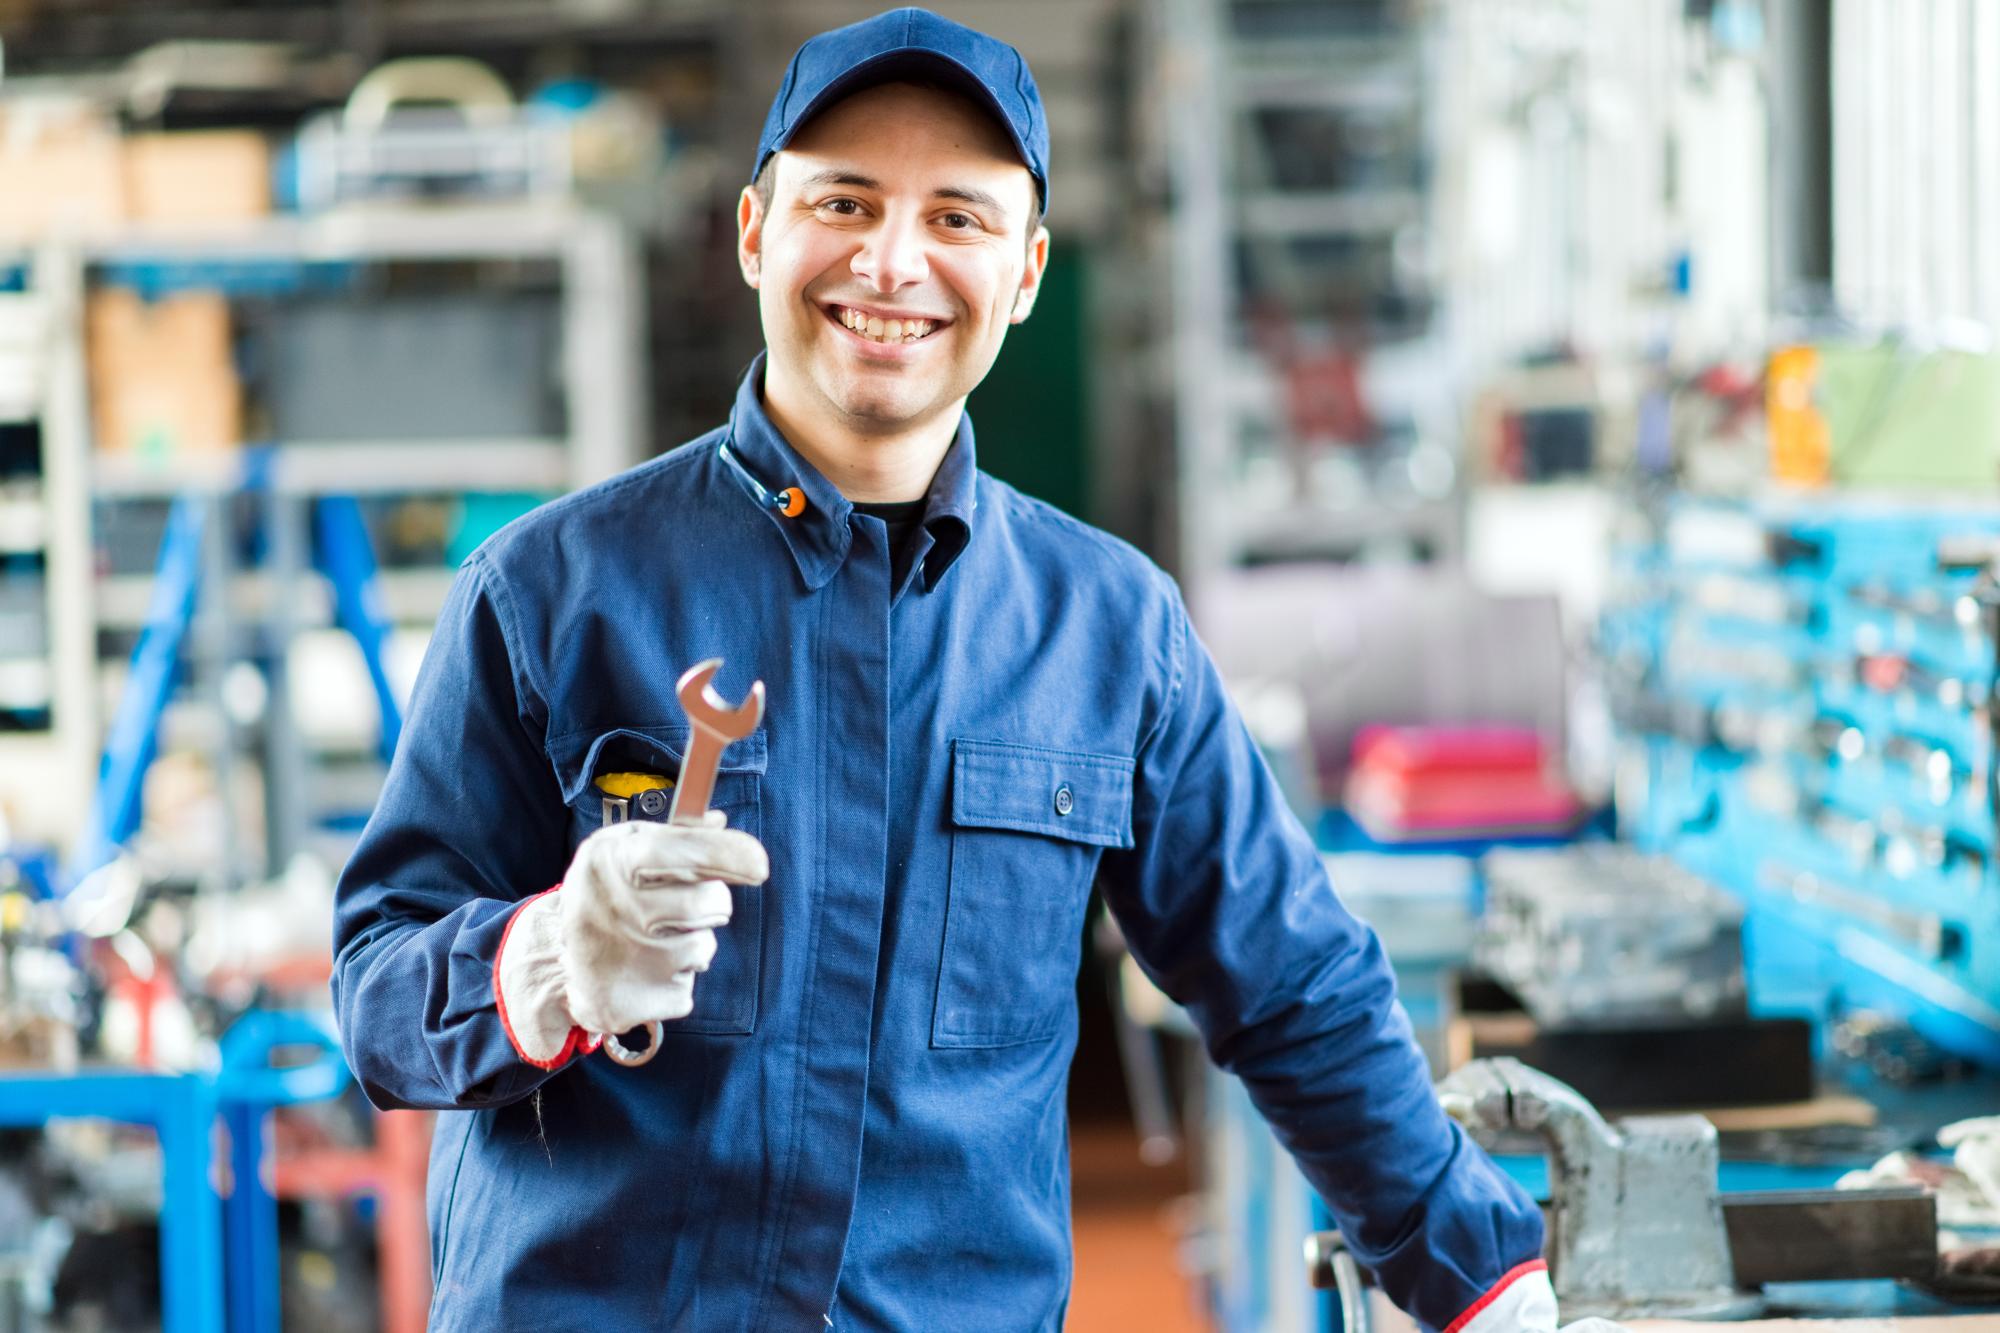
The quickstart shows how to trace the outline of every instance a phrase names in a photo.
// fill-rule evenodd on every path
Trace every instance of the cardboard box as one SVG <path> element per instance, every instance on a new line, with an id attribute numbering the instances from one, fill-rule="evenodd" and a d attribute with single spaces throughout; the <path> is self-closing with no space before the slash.
<path id="1" fill-rule="evenodd" d="M 148 305 L 129 289 L 110 288 L 91 294 L 86 315 L 87 353 L 98 448 L 163 457 L 231 449 L 241 443 L 241 391 L 231 354 L 229 309 L 219 292 L 187 292 Z"/>
<path id="2" fill-rule="evenodd" d="M 264 136 L 252 131 L 199 131 L 121 136 L 114 125 L 93 112 L 75 108 L 24 104 L 0 107 L 0 240 L 29 241 L 52 235 L 114 229 L 131 222 L 186 227 L 234 223 L 265 217 L 271 212 L 271 154 Z"/>
<path id="3" fill-rule="evenodd" d="M 126 199 L 129 218 L 135 222 L 182 226 L 239 222 L 264 217 L 271 211 L 271 156 L 265 139 L 257 132 L 225 130 L 133 135 L 125 141 Z"/>
<path id="4" fill-rule="evenodd" d="M 123 143 L 111 124 L 85 112 L 44 108 L 0 107 L 0 240 L 35 240 L 48 235 L 107 229 L 118 225 L 126 215 Z"/>

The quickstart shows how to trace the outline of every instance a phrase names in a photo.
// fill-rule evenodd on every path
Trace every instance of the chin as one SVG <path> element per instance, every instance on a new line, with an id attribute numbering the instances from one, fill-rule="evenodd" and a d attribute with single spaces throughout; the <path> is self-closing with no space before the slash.
<path id="1" fill-rule="evenodd" d="M 923 416 L 923 406 L 910 404 L 884 398 L 878 395 L 853 395 L 841 404 L 843 414 L 858 425 L 887 430 L 908 426 Z"/>
<path id="2" fill-rule="evenodd" d="M 929 396 L 899 392 L 887 386 L 849 383 L 828 396 L 844 416 L 855 423 L 880 428 L 893 428 L 906 425 L 919 418 L 931 405 Z"/>

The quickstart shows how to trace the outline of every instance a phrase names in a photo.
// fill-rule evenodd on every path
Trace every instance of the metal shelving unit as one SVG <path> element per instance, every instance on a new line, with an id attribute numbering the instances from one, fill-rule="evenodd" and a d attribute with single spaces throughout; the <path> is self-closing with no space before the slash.
<path id="1" fill-rule="evenodd" d="M 43 409 L 44 483 L 33 505 L 17 498 L 0 507 L 0 545 L 39 526 L 47 532 L 50 618 L 48 672 L 57 693 L 49 735 L 0 734 L 0 799 L 16 810 L 20 833 L 63 844 L 76 834 L 96 772 L 107 684 L 115 689 L 123 663 L 99 658 L 99 638 L 119 639 L 145 624 L 156 583 L 151 573 L 98 575 L 93 566 L 93 501 L 203 497 L 216 508 L 244 485 L 249 452 L 232 450 L 153 458 L 94 449 L 82 349 L 82 296 L 95 273 L 144 264 L 223 272 L 244 264 L 396 264 L 525 261 L 552 264 L 560 282 L 560 388 L 567 430 L 554 438 L 280 441 L 261 450 L 259 491 L 271 553 L 261 568 L 243 569 L 225 550 L 206 566 L 227 595 L 204 588 L 204 621 L 191 637 L 199 674 L 250 658 L 279 663 L 296 636 L 332 623 L 332 591 L 308 560 L 312 503 L 326 495 L 370 497 L 558 492 L 607 478 L 646 457 L 643 274 L 638 241 L 617 221 L 575 206 L 478 206 L 358 211 L 314 218 L 276 217 L 246 226 L 198 232 L 143 228 L 71 236 L 30 256 L 33 292 L 54 311 Z M 273 678 L 258 738 L 266 806 L 267 861 L 308 841 L 315 769 L 328 759 L 297 733 L 284 681 Z M 398 625 L 427 626 L 443 601 L 454 571 L 441 567 L 383 569 L 378 581 L 386 612 Z M 223 707 L 214 683 L 188 692 L 173 707 L 168 736 L 234 752 L 250 740 Z M 359 790 L 351 773 L 330 770 L 325 786 L 350 798 Z M 255 873 L 256 866 L 238 865 L 226 877 Z M 218 775 L 232 765 L 218 750 Z"/>
<path id="2" fill-rule="evenodd" d="M 1178 447 L 1178 563 L 1182 577 L 1195 579 L 1245 563 L 1269 559 L 1350 558 L 1394 540 L 1437 558 L 1455 551 L 1461 522 L 1449 498 L 1341 493 L 1323 484 L 1323 452 L 1335 453 L 1334 471 L 1376 468 L 1363 451 L 1308 438 L 1290 413 L 1326 363 L 1316 343 L 1357 340 L 1371 348 L 1421 336 L 1426 319 L 1422 293 L 1392 291 L 1385 273 L 1422 233 L 1428 214 L 1422 104 L 1426 58 L 1421 21 L 1360 6 L 1344 28 L 1322 29 L 1325 16 L 1258 0 L 1172 0 L 1162 11 L 1159 32 L 1171 206 L 1166 215 L 1171 273 L 1169 393 Z M 1367 151 L 1349 149 L 1372 133 L 1383 141 Z"/>

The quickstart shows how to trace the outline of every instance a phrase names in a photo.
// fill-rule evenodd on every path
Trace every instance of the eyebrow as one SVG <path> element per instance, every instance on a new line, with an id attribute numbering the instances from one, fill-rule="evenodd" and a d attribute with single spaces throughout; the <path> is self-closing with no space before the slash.
<path id="1" fill-rule="evenodd" d="M 1005 218 L 1009 212 L 1002 203 L 990 193 L 969 187 L 957 186 L 939 187 L 933 193 L 933 197 L 960 201 L 988 210 Z"/>
<path id="2" fill-rule="evenodd" d="M 882 187 L 879 181 L 853 171 L 837 168 L 829 168 L 814 173 L 800 183 L 805 186 L 839 185 L 879 191 Z"/>
<path id="3" fill-rule="evenodd" d="M 809 175 L 801 184 L 806 187 L 834 185 L 867 190 L 879 191 L 884 188 L 878 180 L 848 169 L 828 168 Z M 997 197 L 985 191 L 966 186 L 942 186 L 932 192 L 932 198 L 955 200 L 988 210 L 1002 217 L 1007 216 L 1007 209 Z"/>

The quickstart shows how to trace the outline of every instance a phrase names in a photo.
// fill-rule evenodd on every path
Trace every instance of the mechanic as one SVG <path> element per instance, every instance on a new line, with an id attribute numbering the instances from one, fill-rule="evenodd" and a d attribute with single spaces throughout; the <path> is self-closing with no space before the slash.
<path id="1" fill-rule="evenodd" d="M 1086 905 L 1096 882 L 1139 963 L 1197 1022 L 1215 1063 L 1239 1077 L 1389 1295 L 1430 1328 L 1495 1333 L 1556 1327 L 1538 1210 L 1441 1111 L 1375 935 L 1343 908 L 1236 712 L 1171 580 L 1133 549 L 979 472 L 965 400 L 1034 303 L 1048 256 L 1048 132 L 1035 81 L 1013 47 L 919 9 L 902 9 L 812 38 L 796 54 L 772 105 L 738 214 L 740 270 L 757 295 L 765 343 L 718 430 L 512 523 L 467 559 L 438 621 L 382 798 L 339 885 L 333 986 L 348 1060 L 377 1106 L 439 1109 L 428 1191 L 439 1329 L 1060 1329 L 1072 1275 L 1065 1086 L 1078 1026 L 1074 995 Z M 726 751 L 707 824 L 601 823 L 602 778 L 675 773 L 687 738 L 676 677 L 708 656 L 725 660 L 717 690 L 732 701 L 767 683 L 764 725 Z M 600 1037 L 668 1018 L 656 1060 L 630 1069 L 596 1053 Z"/>

